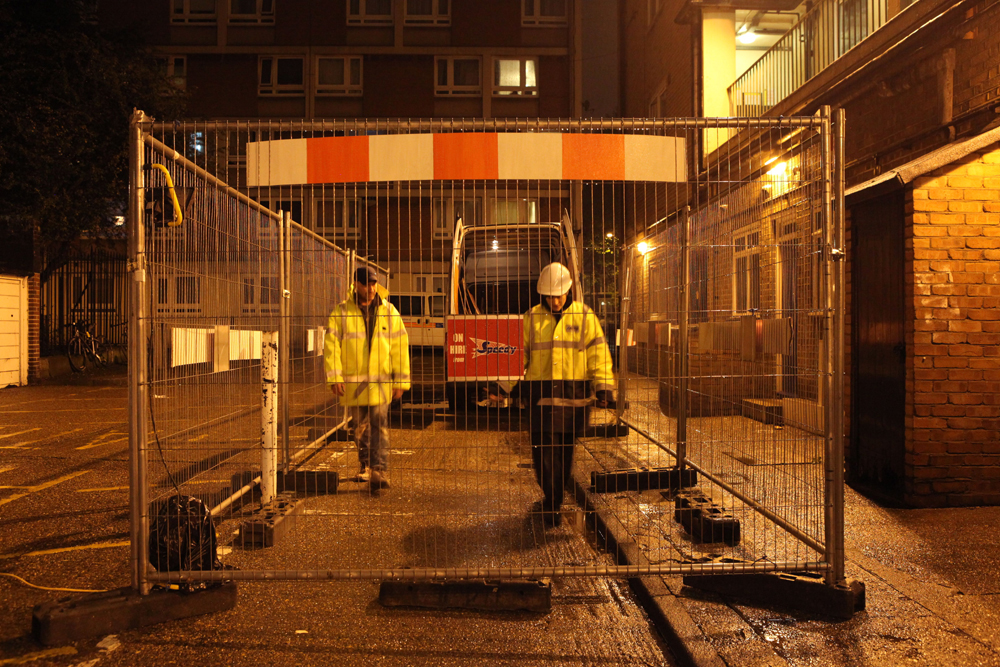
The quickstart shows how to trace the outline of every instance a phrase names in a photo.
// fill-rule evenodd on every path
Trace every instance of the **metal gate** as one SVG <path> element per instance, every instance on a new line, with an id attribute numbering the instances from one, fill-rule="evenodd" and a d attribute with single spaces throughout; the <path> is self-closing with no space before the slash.
<path id="1" fill-rule="evenodd" d="M 139 113 L 133 122 L 129 265 L 133 283 L 129 341 L 133 584 L 141 590 L 162 582 L 250 579 L 419 579 L 806 570 L 824 571 L 830 584 L 843 580 L 841 388 L 840 159 L 830 118 L 575 121 L 551 120 L 252 122 L 157 124 Z M 531 406 L 516 387 L 527 357 L 524 313 L 542 302 L 534 283 L 550 261 L 567 265 L 574 279 L 573 300 L 586 303 L 602 331 L 588 365 L 613 358 L 618 403 L 587 408 L 586 423 L 575 429 L 575 458 L 561 509 L 543 505 Z M 387 489 L 365 474 L 355 440 L 361 432 L 328 387 L 323 355 L 331 309 L 352 297 L 355 268 L 376 267 L 382 293 L 406 325 L 408 371 L 395 371 L 392 382 L 409 390 L 389 408 Z M 191 540 L 180 566 L 164 561 L 149 533 L 176 495 L 199 497 L 210 509 L 226 567 L 197 561 Z M 611 564 L 599 553 L 608 543 L 606 529 L 588 530 L 597 516 L 620 527 L 645 556 L 629 564 Z M 707 132 L 729 140 L 705 166 L 695 156 Z"/>

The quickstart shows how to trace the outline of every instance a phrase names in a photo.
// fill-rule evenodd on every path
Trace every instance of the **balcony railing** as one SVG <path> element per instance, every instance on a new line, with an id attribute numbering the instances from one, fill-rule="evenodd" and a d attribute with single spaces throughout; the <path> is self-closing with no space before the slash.
<path id="1" fill-rule="evenodd" d="M 731 114 L 735 116 L 761 116 L 876 31 L 908 4 L 905 0 L 820 0 L 799 22 L 728 88 Z"/>

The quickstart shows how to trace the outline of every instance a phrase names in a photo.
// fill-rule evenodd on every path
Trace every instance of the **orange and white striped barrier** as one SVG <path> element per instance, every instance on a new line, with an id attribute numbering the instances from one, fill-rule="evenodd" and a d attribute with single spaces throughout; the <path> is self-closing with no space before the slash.
<path id="1" fill-rule="evenodd" d="M 685 139 L 677 137 L 619 134 L 579 134 L 541 132 L 537 133 L 457 133 L 326 137 L 252 142 L 247 145 L 247 185 L 253 187 L 306 184 L 441 180 L 574 180 L 681 182 L 686 180 Z"/>

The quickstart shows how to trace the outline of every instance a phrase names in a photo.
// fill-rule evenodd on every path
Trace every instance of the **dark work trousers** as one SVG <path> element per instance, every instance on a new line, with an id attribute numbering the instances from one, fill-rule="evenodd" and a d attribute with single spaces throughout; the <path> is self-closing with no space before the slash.
<path id="1" fill-rule="evenodd" d="M 536 478 L 544 494 L 543 511 L 558 511 L 562 504 L 565 488 L 570 484 L 574 453 L 575 433 L 533 429 L 531 432 L 532 460 Z"/>

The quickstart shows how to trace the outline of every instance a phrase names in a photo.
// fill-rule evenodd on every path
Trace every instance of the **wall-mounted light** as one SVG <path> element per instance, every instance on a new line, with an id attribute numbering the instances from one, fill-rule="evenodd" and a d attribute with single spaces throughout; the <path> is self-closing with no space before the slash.
<path id="1" fill-rule="evenodd" d="M 747 45 L 751 44 L 755 42 L 757 38 L 757 34 L 751 30 L 747 30 L 737 36 L 737 40 L 741 43 Z"/>
<path id="2" fill-rule="evenodd" d="M 613 233 L 609 232 L 606 234 L 606 238 L 613 238 Z"/>
<path id="3" fill-rule="evenodd" d="M 787 166 L 787 162 L 780 162 L 774 165 L 767 173 L 767 175 L 772 176 L 779 176 L 784 175 Z"/>
<path id="4" fill-rule="evenodd" d="M 638 243 L 636 247 L 638 251 L 642 255 L 644 255 L 650 251 L 651 249 L 648 243 L 644 241 Z"/>
<path id="5" fill-rule="evenodd" d="M 496 249 L 497 251 L 499 246 L 498 244 L 498 240 L 494 239 L 492 242 L 492 250 L 496 251 Z"/>

